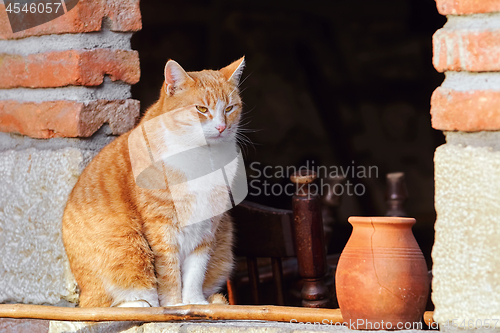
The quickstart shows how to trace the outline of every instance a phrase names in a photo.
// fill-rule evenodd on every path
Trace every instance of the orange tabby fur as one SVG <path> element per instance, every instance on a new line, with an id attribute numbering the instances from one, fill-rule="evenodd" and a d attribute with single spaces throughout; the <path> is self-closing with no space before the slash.
<path id="1" fill-rule="evenodd" d="M 129 131 L 112 142 L 99 153 L 82 173 L 68 200 L 63 219 L 63 239 L 71 268 L 80 289 L 80 307 L 98 307 L 119 306 L 122 302 L 144 301 L 150 306 L 162 306 L 200 302 L 200 299 L 186 300 L 183 296 L 180 255 L 180 236 L 185 225 L 176 220 L 175 210 L 169 190 L 147 190 L 136 185 L 132 170 L 128 146 Z M 221 135 L 236 132 L 241 113 L 241 102 L 237 85 L 244 63 L 243 57 L 217 72 L 209 70 L 185 73 L 177 63 L 170 61 L 166 66 L 165 81 L 162 87 L 159 100 L 147 110 L 139 126 L 149 120 L 178 108 L 191 107 L 190 117 L 197 117 L 204 125 L 214 121 L 212 114 L 199 113 L 192 107 L 200 105 L 213 109 L 217 103 L 232 103 L 235 111 L 223 116 L 225 131 L 219 123 L 218 132 L 222 128 Z M 229 214 L 225 213 L 211 219 L 207 225 L 211 230 L 196 243 L 190 254 L 203 254 L 209 256 L 203 283 L 203 293 L 205 299 L 218 291 L 230 274 L 233 265 L 232 244 L 232 222 Z M 167 169 L 168 177 L 183 178 L 182 170 Z M 218 201 L 217 192 L 209 200 Z M 232 140 L 231 134 L 226 135 Z"/>

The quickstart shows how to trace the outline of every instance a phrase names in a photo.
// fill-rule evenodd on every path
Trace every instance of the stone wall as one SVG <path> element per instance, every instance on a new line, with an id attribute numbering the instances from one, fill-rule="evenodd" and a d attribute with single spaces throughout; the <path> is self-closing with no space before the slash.
<path id="1" fill-rule="evenodd" d="M 435 307 L 434 319 L 441 323 L 451 320 L 473 326 L 498 318 L 500 313 L 500 101 L 500 1 L 446 0 L 436 0 L 439 13 L 448 17 L 448 21 L 433 37 L 434 65 L 437 70 L 446 74 L 444 82 L 434 91 L 431 102 L 432 126 L 445 133 L 447 143 L 436 149 L 435 156 L 435 205 L 437 216 L 435 227 L 435 242 L 432 253 L 434 278 L 432 297 Z"/>
<path id="2" fill-rule="evenodd" d="M 138 0 L 80 0 L 76 6 L 63 15 L 50 22 L 13 34 L 3 5 L 0 1 L 0 274 L 0 303 L 20 303 L 74 305 L 78 299 L 76 285 L 70 273 L 61 238 L 61 220 L 67 198 L 81 171 L 95 154 L 118 135 L 131 129 L 139 116 L 140 102 L 131 98 L 130 85 L 138 82 L 140 75 L 138 52 L 131 50 L 130 39 L 133 33 L 142 27 Z"/>

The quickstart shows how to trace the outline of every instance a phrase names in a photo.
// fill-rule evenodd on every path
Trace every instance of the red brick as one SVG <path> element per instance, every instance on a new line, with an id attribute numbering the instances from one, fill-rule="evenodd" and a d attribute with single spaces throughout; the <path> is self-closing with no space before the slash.
<path id="1" fill-rule="evenodd" d="M 457 15 L 479 13 L 483 13 L 496 12 L 500 11 L 500 0 L 436 0 L 437 8 L 440 14 L 445 15 Z"/>
<path id="2" fill-rule="evenodd" d="M 57 52 L 52 52 L 29 55 L 24 57 L 18 55 L 0 54 L 0 88 L 28 87 L 32 88 L 47 87 L 58 87 L 70 85 L 78 85 L 93 86 L 100 85 L 103 81 L 104 75 L 109 75 L 113 81 L 120 80 L 132 84 L 138 83 L 140 76 L 140 69 L 138 51 L 132 51 L 101 49 L 93 50 L 73 50 Z"/>
<path id="3" fill-rule="evenodd" d="M 486 90 L 459 91 L 447 88 L 438 87 L 434 92 L 431 98 L 432 127 L 439 130 L 448 131 L 466 131 L 468 132 L 500 130 L 500 91 Z"/>
<path id="4" fill-rule="evenodd" d="M 140 11 L 139 0 L 107 0 L 106 5 L 106 16 L 110 19 L 112 23 L 111 30 L 116 31 L 136 31 L 141 30 L 142 26 L 141 14 Z"/>
<path id="5" fill-rule="evenodd" d="M 473 32 L 466 30 L 456 30 L 440 29 L 433 35 L 433 62 L 434 66 L 439 72 L 450 71 L 471 71 L 475 72 L 490 71 L 500 71 L 500 30 L 479 32 Z"/>
<path id="6" fill-rule="evenodd" d="M 98 31 L 101 30 L 103 18 L 108 17 L 112 23 L 110 29 L 113 31 L 139 31 L 142 27 L 141 16 L 139 4 L 139 0 L 80 0 L 76 6 L 66 14 L 44 24 L 22 31 L 12 34 L 4 4 L 0 4 L 0 39 L 16 39 L 30 36 L 34 36 L 50 34 L 75 33 Z"/>
<path id="7" fill-rule="evenodd" d="M 36 138 L 71 137 L 89 137 L 94 133 L 105 123 L 109 124 L 113 133 L 117 135 L 125 133 L 133 127 L 139 115 L 140 107 L 138 100 L 126 99 L 128 100 L 98 100 L 85 103 L 65 100 L 36 103 L 32 102 L 20 102 L 12 100 L 0 101 L 0 132 L 6 132 L 17 133 Z"/>

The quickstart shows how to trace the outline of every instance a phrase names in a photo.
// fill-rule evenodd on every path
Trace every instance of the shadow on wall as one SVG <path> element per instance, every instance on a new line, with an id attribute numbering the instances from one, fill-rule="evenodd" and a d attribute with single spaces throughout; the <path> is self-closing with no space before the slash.
<path id="1" fill-rule="evenodd" d="M 438 14 L 434 0 L 402 0 L 312 1 L 307 3 L 296 1 L 238 1 L 220 0 L 180 2 L 173 6 L 159 2 L 141 2 L 143 29 L 132 38 L 132 47 L 140 52 L 142 77 L 139 83 L 133 87 L 133 97 L 141 101 L 143 110 L 156 101 L 163 78 L 163 68 L 168 59 L 174 59 L 188 70 L 219 68 L 243 55 L 247 57 L 246 79 L 242 85 L 246 113 L 245 126 L 258 131 L 247 133 L 255 147 L 248 147 L 245 157 L 249 178 L 259 180 L 260 194 L 251 188 L 247 199 L 276 207 L 287 207 L 291 199 L 285 193 L 263 194 L 264 179 L 271 184 L 287 184 L 288 176 L 266 179 L 257 176 L 264 167 L 291 166 L 310 165 L 343 168 L 350 166 L 377 166 L 378 178 L 349 177 L 354 184 L 362 184 L 365 191 L 361 196 L 344 195 L 337 228 L 339 232 L 330 250 L 335 253 L 342 249 L 349 235 L 348 215 L 381 215 L 385 212 L 384 193 L 386 172 L 405 171 L 410 197 L 406 210 L 419 221 L 413 229 L 429 263 L 433 239 L 434 207 L 433 156 L 435 148 L 444 142 L 442 134 L 432 129 L 430 123 L 429 104 L 432 91 L 445 78 L 432 67 L 431 36 L 447 19 Z"/>

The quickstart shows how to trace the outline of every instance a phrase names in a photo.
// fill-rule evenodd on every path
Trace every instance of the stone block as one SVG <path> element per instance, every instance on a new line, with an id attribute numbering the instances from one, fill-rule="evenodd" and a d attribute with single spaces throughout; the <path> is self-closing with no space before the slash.
<path id="1" fill-rule="evenodd" d="M 67 199 L 82 170 L 83 154 L 79 149 L 67 148 L 54 151 L 31 149 L 17 151 L 11 150 L 0 153 L 0 303 L 23 303 L 74 306 L 78 299 L 77 286 L 71 274 L 61 237 L 61 221 Z"/>
<path id="2" fill-rule="evenodd" d="M 125 333 L 144 333 L 143 327 L 141 322 L 127 322 L 123 321 L 111 322 L 81 322 L 59 321 L 50 321 L 48 333 L 79 333 L 83 332 L 88 333 L 118 333 L 116 332 Z M 154 332 L 169 332 L 162 330 L 157 330 Z"/>
<path id="3" fill-rule="evenodd" d="M 47 333 L 49 329 L 50 322 L 46 320 L 38 320 L 22 319 L 0 318 L 0 332 L 17 333 Z"/>
<path id="4" fill-rule="evenodd" d="M 461 142 L 465 144 L 446 144 L 438 147 L 435 153 L 435 205 L 437 216 L 435 227 L 435 243 L 432 251 L 433 267 L 432 299 L 435 306 L 434 319 L 441 323 L 454 319 L 460 322 L 491 320 L 500 316 L 500 152 L 490 147 L 480 147 L 478 141 L 482 137 L 476 135 L 472 138 L 475 145 L 466 145 L 467 137 Z M 452 138 L 456 143 L 458 138 Z"/>

